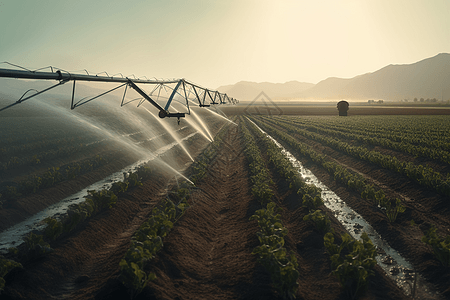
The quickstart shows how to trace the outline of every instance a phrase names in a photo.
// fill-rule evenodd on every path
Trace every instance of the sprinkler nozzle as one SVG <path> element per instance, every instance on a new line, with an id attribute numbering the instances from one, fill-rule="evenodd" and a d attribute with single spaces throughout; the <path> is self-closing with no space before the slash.
<path id="1" fill-rule="evenodd" d="M 159 117 L 161 118 L 165 118 L 168 114 L 166 111 L 162 110 L 160 110 L 158 114 Z"/>

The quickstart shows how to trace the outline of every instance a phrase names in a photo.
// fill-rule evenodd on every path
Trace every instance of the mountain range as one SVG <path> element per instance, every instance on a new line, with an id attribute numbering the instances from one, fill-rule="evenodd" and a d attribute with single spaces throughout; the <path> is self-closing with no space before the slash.
<path id="1" fill-rule="evenodd" d="M 374 72 L 361 75 L 351 78 L 342 78 L 330 77 L 316 84 L 293 81 L 282 83 L 271 83 L 265 82 L 259 83 L 244 81 L 239 82 L 233 85 L 221 86 L 218 90 L 242 101 L 252 101 L 259 93 L 263 92 L 273 99 L 345 99 L 354 100 L 381 99 L 389 101 L 399 101 L 405 99 L 412 101 L 413 98 L 432 98 L 450 100 L 450 53 L 441 53 L 433 57 L 411 64 L 389 65 Z"/>

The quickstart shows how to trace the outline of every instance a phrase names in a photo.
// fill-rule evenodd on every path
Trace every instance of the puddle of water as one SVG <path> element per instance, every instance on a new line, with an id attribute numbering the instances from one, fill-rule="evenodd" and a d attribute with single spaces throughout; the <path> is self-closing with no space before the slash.
<path id="1" fill-rule="evenodd" d="M 88 190 L 98 190 L 110 188 L 114 182 L 122 181 L 124 177 L 123 173 L 133 170 L 146 163 L 153 160 L 167 151 L 178 145 L 177 141 L 160 148 L 150 156 L 140 160 L 126 167 L 120 171 L 116 172 L 72 195 L 64 199 L 57 203 L 50 206 L 20 223 L 17 224 L 7 229 L 0 233 L 0 253 L 4 254 L 8 252 L 8 248 L 12 247 L 16 247 L 23 243 L 23 238 L 33 230 L 40 230 L 44 229 L 46 225 L 43 220 L 48 217 L 52 217 L 58 219 L 65 215 L 70 205 L 80 203 L 84 201 Z M 180 140 L 184 141 L 199 133 L 195 132 Z"/>
<path id="2" fill-rule="evenodd" d="M 277 141 L 253 122 L 249 120 L 262 132 L 268 137 L 280 148 L 282 153 L 287 157 L 305 181 L 318 187 L 322 190 L 321 195 L 326 207 L 331 210 L 352 237 L 359 240 L 363 232 L 367 233 L 372 242 L 377 248 L 379 253 L 376 258 L 378 264 L 386 273 L 389 278 L 395 281 L 398 286 L 408 295 L 411 296 L 414 283 L 414 275 L 417 274 L 416 289 L 414 299 L 442 299 L 438 292 L 434 291 L 421 275 L 414 272 L 411 264 L 407 261 L 381 237 L 371 225 L 360 215 L 351 208 L 337 195 L 325 185 L 310 171 Z"/>

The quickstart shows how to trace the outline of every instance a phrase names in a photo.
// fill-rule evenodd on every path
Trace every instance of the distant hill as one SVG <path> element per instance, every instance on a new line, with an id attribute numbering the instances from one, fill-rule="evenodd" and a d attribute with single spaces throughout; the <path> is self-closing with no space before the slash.
<path id="1" fill-rule="evenodd" d="M 246 81 L 242 81 L 232 85 L 222 86 L 218 88 L 218 92 L 219 91 L 240 100 L 253 100 L 263 90 L 269 97 L 274 98 L 291 98 L 295 94 L 299 92 L 304 91 L 314 86 L 314 84 L 295 81 L 292 81 L 284 83 L 273 83 L 265 82 L 259 83 Z"/>
<path id="2" fill-rule="evenodd" d="M 220 87 L 219 90 L 241 100 L 251 100 L 263 90 L 272 99 L 290 98 L 295 99 L 355 99 L 362 100 L 371 99 L 398 100 L 418 98 L 434 98 L 446 100 L 450 99 L 450 53 L 442 53 L 412 64 L 394 65 L 389 65 L 377 71 L 347 79 L 331 77 L 319 82 L 317 85 L 297 82 L 290 82 L 283 84 L 240 82 L 231 86 Z"/>

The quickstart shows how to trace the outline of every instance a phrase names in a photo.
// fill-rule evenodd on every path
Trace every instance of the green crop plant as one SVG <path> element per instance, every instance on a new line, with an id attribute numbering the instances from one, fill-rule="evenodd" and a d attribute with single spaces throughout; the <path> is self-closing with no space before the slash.
<path id="1" fill-rule="evenodd" d="M 4 258 L 3 256 L 0 256 L 0 295 L 3 290 L 4 290 L 5 286 L 5 282 L 4 278 L 9 272 L 15 268 L 23 268 L 21 264 L 12 260 Z"/>
<path id="2" fill-rule="evenodd" d="M 139 177 L 137 173 L 132 173 L 134 172 L 130 173 L 129 173 L 127 177 L 127 181 L 131 187 L 136 186 L 142 186 L 141 178 Z"/>
<path id="3" fill-rule="evenodd" d="M 63 231 L 67 233 L 68 232 L 72 231 L 79 223 L 83 221 L 87 218 L 91 216 L 92 212 L 94 211 L 94 207 L 92 203 L 92 200 L 86 200 L 86 201 L 78 204 L 72 205 L 70 207 L 68 211 L 67 210 L 67 215 L 63 220 Z"/>
<path id="4" fill-rule="evenodd" d="M 276 206 L 274 202 L 268 202 L 267 207 L 256 211 L 255 214 L 250 217 L 250 220 L 256 220 L 261 230 L 261 233 L 266 236 L 270 236 L 274 235 L 283 238 L 287 233 L 287 229 L 282 226 L 281 221 L 281 215 L 275 212 Z M 278 210 L 282 210 L 279 207 Z"/>
<path id="5" fill-rule="evenodd" d="M 374 188 L 373 185 L 371 185 L 367 184 L 364 189 L 361 193 L 361 198 L 368 200 L 374 203 L 375 204 L 379 204 L 377 203 L 376 202 L 375 194 L 376 192 Z"/>
<path id="6" fill-rule="evenodd" d="M 119 279 L 129 291 L 132 298 L 139 294 L 143 290 L 150 280 L 156 279 L 156 275 L 152 273 L 147 274 L 144 270 L 150 260 L 154 258 L 156 254 L 163 246 L 162 238 L 166 236 L 173 227 L 175 221 L 178 220 L 177 215 L 177 208 L 171 200 L 167 199 L 159 206 L 153 209 L 151 217 L 141 225 L 132 238 L 131 245 L 124 257 L 120 262 L 120 272 Z M 182 212 L 188 207 L 184 206 Z"/>
<path id="7" fill-rule="evenodd" d="M 72 179 L 76 178 L 77 175 L 81 173 L 81 165 L 78 163 L 74 163 L 70 165 L 65 169 L 66 175 L 68 179 Z"/>
<path id="8" fill-rule="evenodd" d="M 62 181 L 62 176 L 60 172 L 58 167 L 51 167 L 53 168 L 49 168 L 47 172 L 45 172 L 42 176 L 42 188 L 45 188 L 50 187 L 61 181 Z"/>
<path id="9" fill-rule="evenodd" d="M 189 188 L 185 187 L 179 187 L 181 188 L 177 189 L 176 194 L 177 199 L 183 200 L 184 199 L 188 200 L 190 196 L 190 192 Z"/>
<path id="10" fill-rule="evenodd" d="M 8 253 L 12 255 L 18 255 L 19 251 L 18 248 L 14 247 L 10 247 L 9 249 L 8 247 Z"/>
<path id="11" fill-rule="evenodd" d="M 303 218 L 304 221 L 308 221 L 312 223 L 320 233 L 324 234 L 330 231 L 331 227 L 331 222 L 327 215 L 324 213 L 319 209 L 318 210 L 312 211 Z"/>
<path id="12" fill-rule="evenodd" d="M 28 260 L 36 259 L 41 257 L 49 253 L 53 252 L 53 250 L 48 243 L 46 243 L 43 239 L 43 235 L 37 235 L 32 232 L 28 235 L 29 236 L 24 237 L 25 245 L 25 255 Z"/>
<path id="13" fill-rule="evenodd" d="M 63 233 L 63 224 L 59 221 L 53 218 L 49 217 L 48 217 L 42 221 L 47 224 L 46 228 L 44 229 L 44 233 L 46 237 L 52 240 L 54 240 Z"/>
<path id="14" fill-rule="evenodd" d="M 282 297 L 284 299 L 294 299 L 297 292 L 298 283 L 297 282 L 299 276 L 297 259 L 294 252 L 291 252 L 288 256 L 286 249 L 282 247 L 274 248 L 274 249 L 266 245 L 261 245 L 253 250 L 252 254 L 258 254 L 258 260 L 271 275 L 271 279 L 274 287 Z"/>
<path id="15" fill-rule="evenodd" d="M 311 196 L 311 194 L 304 194 L 302 198 L 303 202 L 302 203 L 303 207 L 305 207 L 309 209 L 310 211 L 315 210 L 317 210 L 322 204 L 323 206 L 323 201 L 319 195 Z"/>
<path id="16" fill-rule="evenodd" d="M 269 202 L 265 209 L 257 210 L 250 220 L 256 220 L 261 230 L 257 234 L 260 245 L 253 250 L 251 254 L 258 255 L 258 260 L 266 269 L 270 273 L 274 287 L 284 299 L 294 299 L 296 294 L 298 285 L 297 281 L 299 276 L 297 259 L 292 251 L 289 256 L 284 246 L 284 237 L 287 233 L 287 229 L 282 225 L 280 214 L 276 213 L 276 206 L 274 202 Z"/>
<path id="17" fill-rule="evenodd" d="M 240 122 L 241 130 L 246 147 L 245 146 L 244 152 L 249 163 L 249 167 L 251 175 L 250 177 L 253 185 L 252 188 L 252 193 L 259 201 L 263 206 L 272 200 L 274 194 L 270 186 L 273 182 L 271 178 L 268 170 L 262 157 L 261 152 L 258 147 L 254 138 L 247 128 L 245 127 L 244 122 Z"/>
<path id="18" fill-rule="evenodd" d="M 111 187 L 110 190 L 111 191 L 115 194 L 117 194 L 122 193 L 127 191 L 129 183 L 126 181 L 117 181 L 119 182 L 114 182 Z"/>
<path id="19" fill-rule="evenodd" d="M 141 178 L 141 180 L 145 180 L 150 178 L 152 174 L 152 172 L 151 168 L 145 165 L 142 165 L 138 167 L 135 173 L 137 174 L 138 178 Z"/>
<path id="20" fill-rule="evenodd" d="M 427 232 L 422 238 L 422 242 L 431 246 L 434 254 L 437 259 L 445 266 L 450 267 L 450 236 L 442 237 L 437 234 L 437 228 L 433 224 Z"/>
<path id="21" fill-rule="evenodd" d="M 149 281 L 156 279 L 156 276 L 151 272 L 148 276 L 135 262 L 128 262 L 126 259 L 122 259 L 119 264 L 121 272 L 120 277 L 121 282 L 128 288 L 129 294 L 131 299 L 135 298 L 145 288 Z"/>
<path id="22" fill-rule="evenodd" d="M 348 233 L 341 235 L 342 241 L 341 245 L 334 244 L 334 237 L 333 233 L 329 232 L 324 235 L 324 245 L 330 255 L 332 266 L 332 274 L 336 276 L 344 289 L 349 295 L 351 299 L 354 299 L 363 293 L 367 288 L 368 280 L 369 276 L 375 275 L 373 269 L 376 264 L 376 249 L 368 237 L 367 233 L 363 232 L 361 236 L 361 241 L 354 240 Z"/>
<path id="23" fill-rule="evenodd" d="M 99 191 L 89 190 L 85 201 L 78 204 L 71 205 L 67 213 L 67 217 L 62 221 L 63 225 L 63 232 L 69 232 L 75 228 L 77 224 L 84 221 L 86 218 L 90 217 L 94 214 L 96 214 L 102 210 L 107 208 L 111 208 L 117 201 L 117 197 L 112 191 L 103 189 Z"/>
<path id="24" fill-rule="evenodd" d="M 354 157 L 377 165 L 383 168 L 405 175 L 411 179 L 422 185 L 432 189 L 444 196 L 450 196 L 450 186 L 443 175 L 429 167 L 422 165 L 416 165 L 411 162 L 402 161 L 394 156 L 386 155 L 363 146 L 355 146 L 336 138 L 314 132 L 294 126 L 286 121 L 279 122 L 265 117 L 265 121 L 274 123 L 283 128 L 287 131 L 285 140 L 290 139 L 289 134 L 299 134 L 309 139 L 311 139 Z M 426 149 L 424 153 L 428 153 L 433 152 L 433 149 Z M 443 153 L 445 157 L 450 157 L 449 155 Z"/>
<path id="25" fill-rule="evenodd" d="M 104 190 L 97 191 L 93 190 L 89 190 L 87 196 L 85 196 L 86 200 L 88 200 L 92 201 L 94 209 L 94 212 L 98 212 L 103 209 L 106 208 L 111 208 L 117 201 L 117 197 L 113 192 L 109 190 L 103 189 Z"/>
<path id="26" fill-rule="evenodd" d="M 401 200 L 397 198 L 394 200 L 384 198 L 380 205 L 385 208 L 385 213 L 389 221 L 389 222 L 393 223 L 397 218 L 398 214 L 401 213 L 405 212 L 406 209 L 401 202 Z"/>
<path id="27" fill-rule="evenodd" d="M 34 175 L 20 182 L 19 183 L 19 190 L 24 194 L 28 194 L 35 193 L 38 191 L 42 184 L 42 177 L 41 177 Z"/>
<path id="28" fill-rule="evenodd" d="M 393 200 L 387 198 L 383 190 L 376 190 L 373 185 L 367 184 L 362 176 L 354 173 L 334 162 L 327 160 L 325 156 L 317 154 L 309 147 L 297 141 L 289 135 L 276 129 L 265 123 L 256 121 L 269 132 L 277 136 L 286 143 L 298 153 L 311 159 L 316 162 L 321 164 L 330 174 L 334 176 L 334 179 L 345 184 L 350 188 L 361 192 L 362 198 L 371 202 L 375 205 L 386 208 L 385 212 L 389 222 L 394 222 L 400 213 L 404 212 L 405 208 L 398 199 Z M 320 197 L 320 193 L 311 189 L 315 189 L 304 183 L 299 189 L 298 194 L 302 196 L 303 205 L 310 210 L 316 210 L 321 204 L 321 200 L 315 196 Z M 269 123 L 273 123 L 284 127 L 295 132 L 299 130 L 286 123 L 282 124 L 269 118 L 264 119 Z M 302 132 L 307 135 L 314 134 L 310 132 Z"/>

